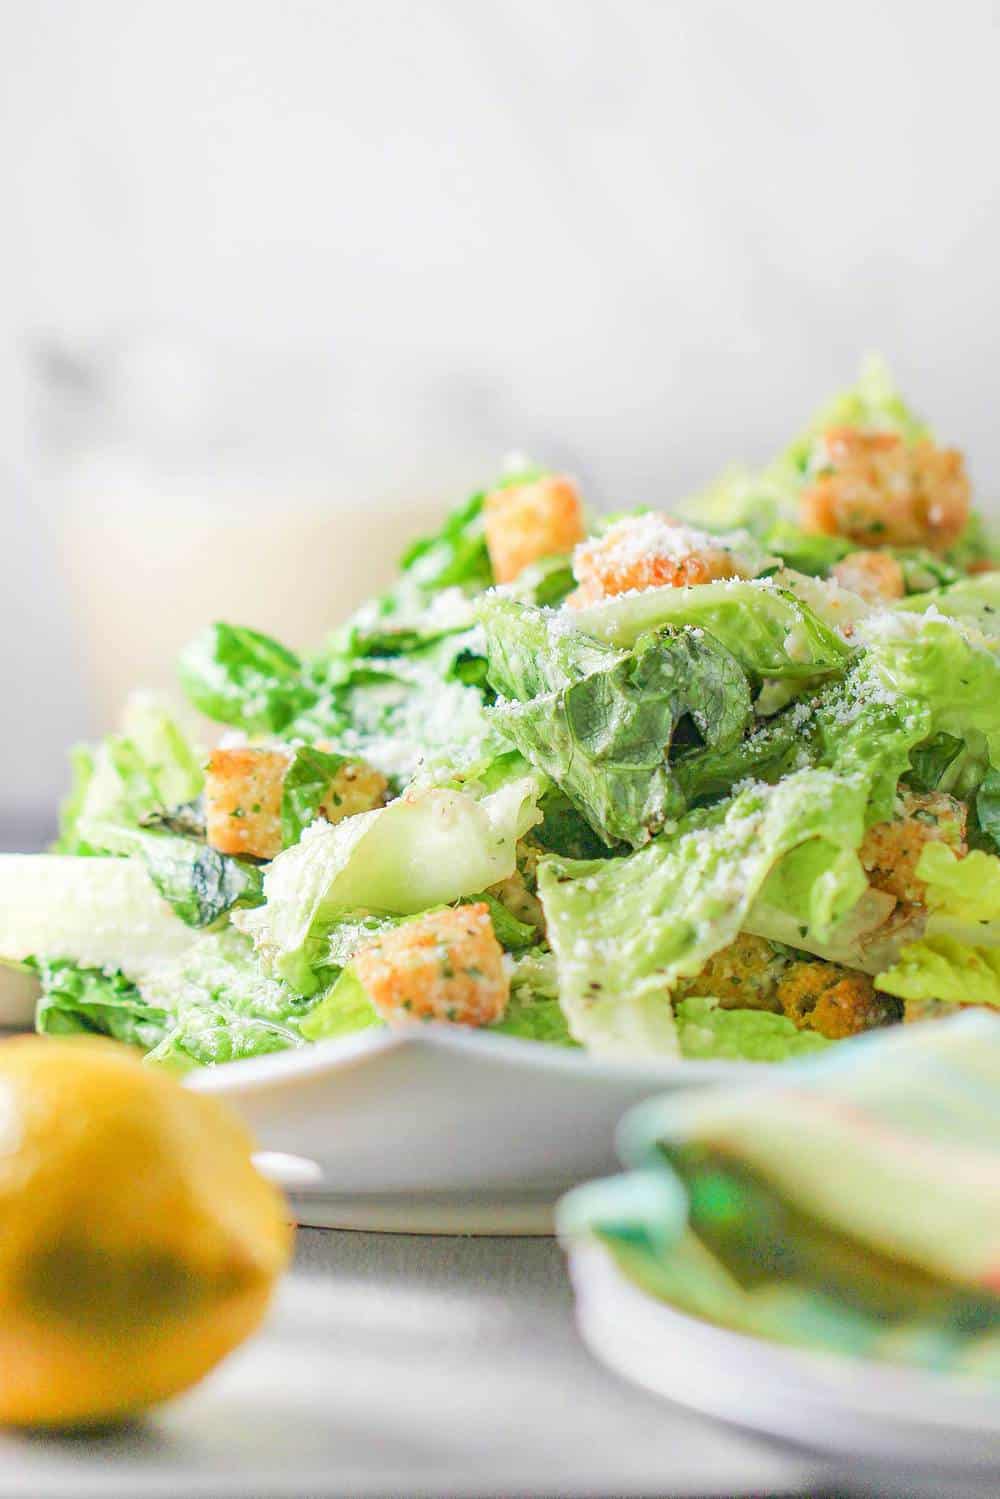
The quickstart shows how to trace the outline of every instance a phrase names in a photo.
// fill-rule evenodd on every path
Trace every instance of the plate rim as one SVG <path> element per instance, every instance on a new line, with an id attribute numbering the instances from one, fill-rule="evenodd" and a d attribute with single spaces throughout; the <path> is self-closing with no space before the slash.
<path id="1" fill-rule="evenodd" d="M 677 1057 L 638 1059 L 596 1056 L 585 1051 L 508 1035 L 483 1035 L 475 1030 L 433 1021 L 400 1028 L 373 1028 L 348 1036 L 318 1041 L 299 1048 L 223 1063 L 214 1063 L 186 1074 L 184 1083 L 204 1092 L 235 1092 L 319 1076 L 373 1061 L 395 1051 L 438 1051 L 456 1057 L 611 1083 L 637 1082 L 664 1089 L 685 1079 L 692 1085 L 762 1078 L 778 1070 L 778 1064 L 726 1061 L 687 1060 Z"/>
<path id="2" fill-rule="evenodd" d="M 645 1291 L 620 1268 L 610 1250 L 593 1239 L 564 1243 L 575 1298 L 577 1323 L 592 1352 L 662 1398 L 683 1401 L 683 1396 L 656 1389 L 606 1349 L 596 1325 L 602 1311 L 592 1312 L 596 1301 L 604 1311 L 613 1302 L 628 1320 L 637 1315 L 662 1322 L 664 1338 L 679 1328 L 720 1343 L 720 1357 L 731 1343 L 745 1359 L 760 1351 L 787 1365 L 788 1376 L 802 1375 L 844 1392 L 853 1414 L 872 1415 L 865 1409 L 866 1399 L 874 1390 L 896 1409 L 878 1411 L 876 1419 L 907 1420 L 907 1408 L 919 1403 L 920 1411 L 912 1420 L 954 1432 L 961 1425 L 971 1436 L 1000 1435 L 1000 1387 L 972 1375 L 940 1373 L 905 1365 L 783 1343 L 749 1334 L 683 1311 Z M 963 1401 L 971 1400 L 999 1411 L 994 1424 L 990 1428 L 961 1421 Z"/>

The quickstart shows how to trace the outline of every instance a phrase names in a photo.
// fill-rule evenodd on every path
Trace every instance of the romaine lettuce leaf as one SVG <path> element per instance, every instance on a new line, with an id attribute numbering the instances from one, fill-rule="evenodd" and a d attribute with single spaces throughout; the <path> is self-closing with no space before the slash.
<path id="1" fill-rule="evenodd" d="M 347 762 L 347 757 L 334 753 L 329 753 L 309 745 L 296 745 L 282 783 L 281 816 L 282 840 L 284 848 L 297 843 L 303 831 L 315 821 L 322 805 L 329 794 L 332 781 Z"/>
<path id="2" fill-rule="evenodd" d="M 758 1010 L 724 1009 L 712 997 L 692 996 L 680 1002 L 676 1010 L 681 1055 L 690 1060 L 735 1060 L 772 1063 L 822 1050 L 831 1043 L 815 1032 L 799 1031 L 786 1016 Z"/>
<path id="3" fill-rule="evenodd" d="M 867 789 L 863 782 L 818 769 L 798 771 L 774 786 L 752 785 L 708 812 L 690 814 L 674 835 L 664 835 L 626 858 L 580 862 L 546 858 L 539 867 L 539 889 L 547 920 L 549 939 L 558 962 L 560 997 L 575 1038 L 594 1050 L 625 1053 L 676 1052 L 677 1044 L 669 996 L 678 979 L 698 975 L 711 955 L 735 938 L 767 876 L 783 856 L 814 839 L 822 844 L 829 864 L 839 867 L 842 851 L 855 849 L 862 839 Z M 817 911 L 809 910 L 809 921 L 821 921 L 829 903 L 821 885 Z"/>
<path id="4" fill-rule="evenodd" d="M 249 940 L 228 926 L 218 932 L 203 936 L 175 962 L 158 967 L 138 981 L 143 1001 L 168 1017 L 164 1035 L 148 1060 L 180 1069 L 249 1057 L 301 1046 L 300 1022 L 314 1003 L 263 974 Z"/>
<path id="5" fill-rule="evenodd" d="M 556 965 L 551 953 L 541 948 L 535 948 L 519 956 L 512 965 L 510 998 L 503 1018 L 490 1027 L 490 1031 L 568 1047 L 578 1046 L 571 1034 L 559 1001 Z"/>
<path id="6" fill-rule="evenodd" d="M 208 718 L 240 728 L 250 734 L 281 733 L 292 720 L 317 701 L 319 694 L 298 657 L 274 639 L 252 629 L 218 622 L 197 636 L 181 654 L 178 669 L 181 685 L 193 705 Z"/>
<path id="7" fill-rule="evenodd" d="M 1000 851 L 1000 771 L 991 768 L 983 778 L 976 793 L 974 808 L 979 831 L 988 843 L 990 852 Z"/>
<path id="8" fill-rule="evenodd" d="M 640 637 L 631 652 L 597 644 L 569 628 L 549 631 L 544 614 L 503 599 L 490 599 L 483 613 L 491 675 L 496 685 L 517 694 L 530 693 L 530 701 L 504 702 L 491 712 L 502 733 L 535 768 L 560 787 L 605 842 L 641 845 L 685 809 L 685 800 L 667 760 L 676 727 L 683 718 L 690 718 L 705 744 L 726 749 L 738 743 L 751 716 L 750 690 L 744 673 L 730 653 L 702 633 L 667 629 Z"/>
<path id="9" fill-rule="evenodd" d="M 1000 858 L 977 849 L 960 859 L 948 845 L 934 842 L 926 844 L 916 870 L 926 886 L 925 902 L 929 913 L 922 939 L 904 946 L 895 964 L 877 976 L 878 988 L 908 1000 L 935 999 L 943 1002 L 1000 1005 Z"/>
<path id="10" fill-rule="evenodd" d="M 256 865 L 215 851 L 200 838 L 167 831 L 164 825 L 176 808 L 197 798 L 203 786 L 202 755 L 166 707 L 150 695 L 134 697 L 125 711 L 122 733 L 108 737 L 92 755 L 85 785 L 81 786 L 73 819 L 72 842 L 81 853 L 107 853 L 141 859 L 154 886 L 182 920 L 191 927 L 207 927 L 235 905 L 251 905 L 261 900 L 261 875 Z"/>
<path id="11" fill-rule="evenodd" d="M 234 918 L 241 929 L 253 936 L 267 972 L 309 995 L 319 987 L 316 968 L 323 961 L 325 940 L 339 914 L 361 910 L 398 915 L 412 914 L 473 894 L 515 873 L 517 840 L 537 821 L 538 784 L 530 777 L 509 784 L 480 800 L 461 792 L 437 789 L 401 798 L 386 807 L 349 818 L 334 826 L 313 825 L 299 843 L 281 853 L 266 870 L 264 881 L 265 904 L 255 911 L 242 911 Z"/>
<path id="12" fill-rule="evenodd" d="M 976 628 L 985 636 L 995 638 L 1000 635 L 1000 570 L 966 578 L 949 585 L 913 594 L 897 603 L 896 607 L 904 612 L 924 613 L 932 608 L 938 614 L 961 621 Z"/>
<path id="13" fill-rule="evenodd" d="M 906 1000 L 935 1000 L 947 1003 L 988 1005 L 1000 1008 L 1000 947 L 967 945 L 947 935 L 928 936 L 918 942 L 904 946 L 897 963 L 877 977 L 877 988 Z"/>
<path id="14" fill-rule="evenodd" d="M 810 678 L 844 670 L 853 651 L 843 638 L 792 592 L 764 579 L 757 581 L 725 581 L 687 588 L 653 588 L 605 600 L 574 612 L 573 622 L 577 630 L 618 647 L 630 647 L 647 631 L 670 625 L 700 628 L 720 642 L 753 678 Z"/>
<path id="15" fill-rule="evenodd" d="M 43 988 L 36 1012 L 36 1029 L 42 1034 L 57 1035 L 88 1033 L 105 1034 L 146 1051 L 160 1043 L 168 1028 L 168 1015 L 145 1000 L 138 987 L 119 972 L 80 967 L 67 960 L 48 960 L 43 958 L 34 962 Z"/>
<path id="16" fill-rule="evenodd" d="M 303 1021 L 301 1025 L 302 1035 L 310 1041 L 334 1039 L 375 1027 L 381 1027 L 383 1023 L 352 965 L 348 966 L 339 976 L 332 987 Z"/>

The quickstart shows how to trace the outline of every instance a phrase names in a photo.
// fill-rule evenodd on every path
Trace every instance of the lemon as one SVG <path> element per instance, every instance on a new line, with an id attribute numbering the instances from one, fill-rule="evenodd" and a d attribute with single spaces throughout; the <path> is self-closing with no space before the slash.
<path id="1" fill-rule="evenodd" d="M 273 1286 L 290 1256 L 291 1235 L 281 1197 L 251 1165 L 252 1141 L 238 1119 L 212 1097 L 184 1089 L 172 1076 L 144 1066 L 126 1048 L 102 1040 L 23 1037 L 0 1043 L 0 1422 L 30 1425 L 73 1425 L 106 1422 L 138 1411 L 190 1387 L 254 1330 L 266 1311 Z"/>

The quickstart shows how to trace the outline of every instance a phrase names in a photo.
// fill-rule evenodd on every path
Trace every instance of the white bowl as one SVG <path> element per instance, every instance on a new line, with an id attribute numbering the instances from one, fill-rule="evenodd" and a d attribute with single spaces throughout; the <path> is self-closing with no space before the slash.
<path id="1" fill-rule="evenodd" d="M 614 1129 L 628 1107 L 665 1090 L 746 1076 L 746 1064 L 663 1061 L 640 1064 L 600 1061 L 582 1053 L 539 1043 L 430 1024 L 399 1030 L 382 1030 L 190 1074 L 189 1086 L 224 1097 L 243 1115 L 259 1142 L 261 1168 L 288 1191 L 300 1224 L 408 1232 L 551 1233 L 553 1203 L 578 1181 L 617 1170 Z"/>

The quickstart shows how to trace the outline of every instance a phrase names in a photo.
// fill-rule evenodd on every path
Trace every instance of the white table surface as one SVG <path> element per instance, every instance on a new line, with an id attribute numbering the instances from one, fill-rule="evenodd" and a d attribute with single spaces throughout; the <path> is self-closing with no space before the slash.
<path id="1" fill-rule="evenodd" d="M 0 1436 L 0 1495 L 29 1499 L 88 1499 L 92 1496 L 177 1499 L 361 1496 L 658 1496 L 817 1495 L 825 1486 L 815 1463 L 668 1406 L 628 1386 L 593 1361 L 576 1338 L 562 1255 L 551 1240 L 423 1238 L 303 1230 L 299 1234 L 296 1262 L 265 1330 L 195 1391 L 127 1431 L 101 1437 L 53 1438 L 17 1435 Z"/>

